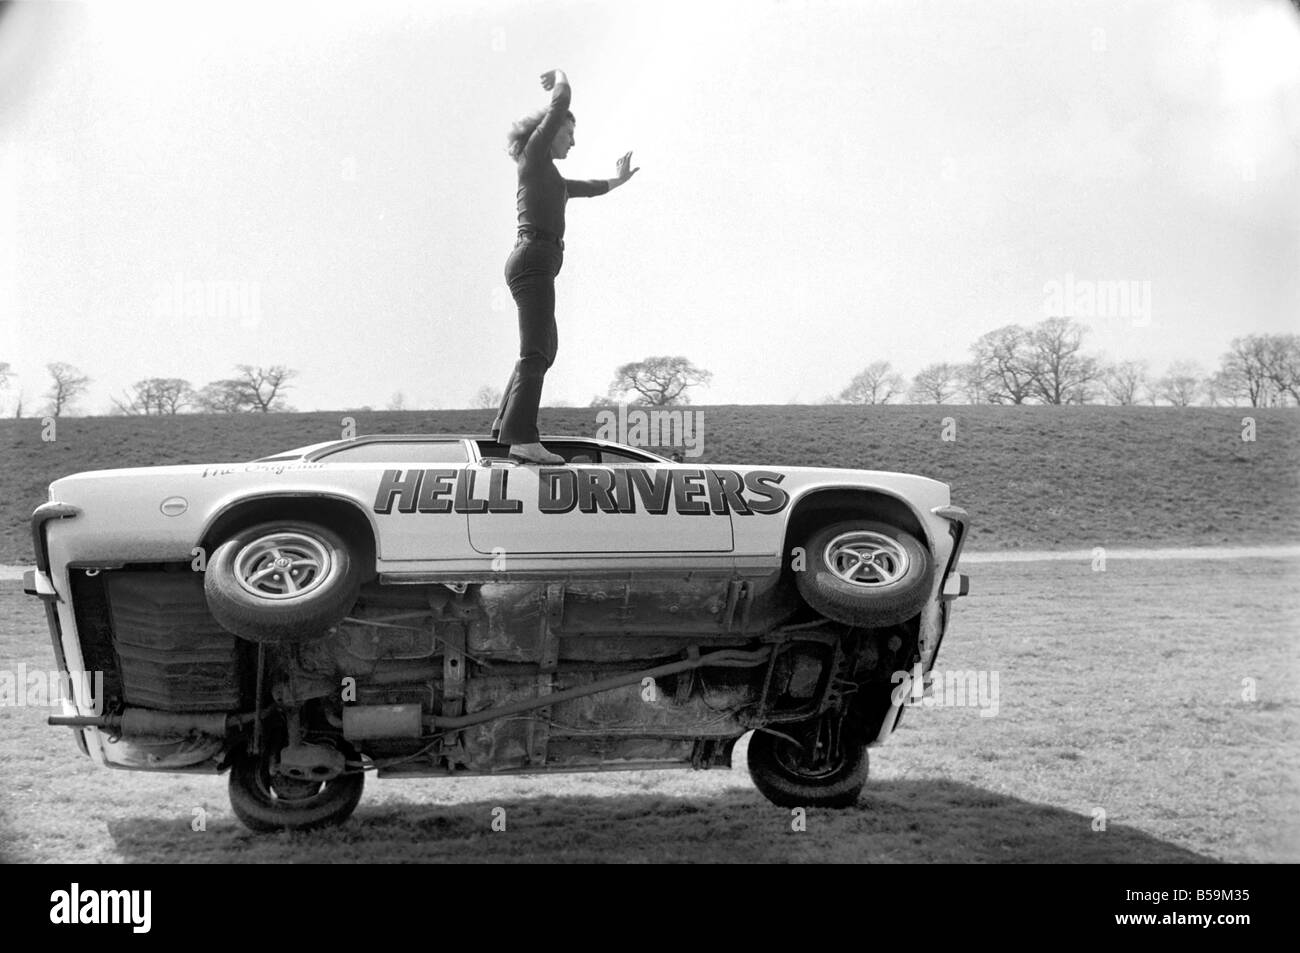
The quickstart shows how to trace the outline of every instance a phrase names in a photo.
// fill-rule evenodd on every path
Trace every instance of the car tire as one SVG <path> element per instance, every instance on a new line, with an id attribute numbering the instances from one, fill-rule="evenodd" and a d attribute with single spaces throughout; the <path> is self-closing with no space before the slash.
<path id="1" fill-rule="evenodd" d="M 362 569 L 341 536 L 331 529 L 313 523 L 284 521 L 255 525 L 234 534 L 214 550 L 205 570 L 205 592 L 209 610 L 218 623 L 236 636 L 259 643 L 297 642 L 318 638 L 345 618 L 358 598 Z"/>
<path id="2" fill-rule="evenodd" d="M 869 774 L 869 755 L 865 744 L 852 733 L 841 740 L 839 757 L 832 762 L 813 764 L 808 757 L 808 742 L 816 737 L 816 730 L 807 728 L 795 735 L 805 746 L 800 746 L 785 737 L 787 726 L 780 726 L 781 734 L 759 729 L 751 736 L 747 756 L 749 773 L 757 789 L 773 804 L 783 807 L 808 807 L 847 808 L 855 805 Z M 790 726 L 789 730 L 794 731 L 799 726 Z"/>
<path id="3" fill-rule="evenodd" d="M 349 818 L 359 803 L 364 787 L 364 774 L 357 770 L 323 782 L 292 781 L 271 776 L 269 756 L 251 756 L 242 746 L 232 754 L 228 789 L 231 806 L 238 819 L 249 829 L 260 834 L 284 830 L 312 830 L 340 824 Z M 350 746 L 340 743 L 340 748 L 349 762 L 359 763 L 360 757 Z"/>
<path id="4" fill-rule="evenodd" d="M 878 627 L 890 626 L 915 616 L 929 600 L 932 583 L 931 559 L 927 549 L 911 534 L 889 524 L 875 521 L 857 520 L 834 523 L 815 531 L 804 544 L 806 566 L 795 574 L 797 589 L 808 604 L 826 617 L 845 624 Z"/>

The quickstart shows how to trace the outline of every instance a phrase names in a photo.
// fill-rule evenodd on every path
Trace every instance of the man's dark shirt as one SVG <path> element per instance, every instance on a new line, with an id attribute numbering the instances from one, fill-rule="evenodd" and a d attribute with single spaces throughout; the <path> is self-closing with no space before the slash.
<path id="1" fill-rule="evenodd" d="M 543 119 L 528 140 L 518 160 L 517 214 L 519 226 L 531 226 L 559 237 L 563 236 L 565 229 L 565 205 L 569 197 L 587 197 L 605 194 L 609 188 L 607 180 L 567 180 L 561 175 L 550 155 L 550 148 L 555 136 L 567 121 L 571 93 L 567 83 L 554 86 L 551 102 Z"/>

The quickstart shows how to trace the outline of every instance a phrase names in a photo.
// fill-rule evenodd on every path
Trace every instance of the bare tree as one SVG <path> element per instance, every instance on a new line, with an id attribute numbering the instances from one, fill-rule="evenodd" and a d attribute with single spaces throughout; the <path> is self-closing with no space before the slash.
<path id="1" fill-rule="evenodd" d="M 1105 392 L 1113 403 L 1123 406 L 1135 405 L 1141 400 L 1149 387 L 1147 361 L 1128 360 L 1106 366 L 1101 374 L 1101 382 Z"/>
<path id="2" fill-rule="evenodd" d="M 297 372 L 280 365 L 265 367 L 243 364 L 236 366 L 239 374 L 236 379 L 241 382 L 254 409 L 263 413 L 287 411 L 291 409 L 287 405 L 283 392 L 288 389 L 288 381 L 297 376 Z"/>
<path id="3" fill-rule="evenodd" d="M 1206 375 L 1202 367 L 1194 362 L 1182 361 L 1171 364 L 1165 375 L 1160 378 L 1156 385 L 1155 396 L 1177 407 L 1193 406 L 1203 393 Z"/>
<path id="4" fill-rule="evenodd" d="M 1270 348 L 1266 337 L 1257 335 L 1233 338 L 1228 351 L 1221 359 L 1221 366 L 1216 378 L 1219 388 L 1234 397 L 1245 399 L 1252 406 L 1265 406 L 1269 404 L 1274 388 L 1270 373 Z"/>
<path id="5" fill-rule="evenodd" d="M 192 406 L 194 398 L 194 391 L 188 380 L 177 378 L 155 378 L 154 382 L 155 396 L 155 405 L 162 414 L 173 415 L 180 413 L 188 406 Z"/>
<path id="6" fill-rule="evenodd" d="M 1264 353 L 1266 374 L 1270 384 L 1283 403 L 1288 395 L 1292 401 L 1300 405 L 1300 335 L 1270 335 L 1265 338 Z"/>
<path id="7" fill-rule="evenodd" d="M 1204 382 L 1204 391 L 1207 404 L 1212 407 L 1237 405 L 1239 397 L 1233 384 L 1225 379 L 1222 369 L 1210 375 Z"/>
<path id="8" fill-rule="evenodd" d="M 982 335 L 972 346 L 973 359 L 968 387 L 975 385 L 988 403 L 1003 404 L 1023 404 L 1036 394 L 1033 347 L 1028 330 L 1021 325 L 1008 325 Z"/>
<path id="9" fill-rule="evenodd" d="M 1029 338 L 1032 384 L 1037 395 L 1045 404 L 1085 403 L 1090 397 L 1090 388 L 1099 378 L 1099 365 L 1097 359 L 1082 353 L 1082 343 L 1086 328 L 1069 318 L 1055 317 L 1044 320 L 1030 329 Z"/>
<path id="10" fill-rule="evenodd" d="M 985 404 L 990 402 L 985 384 L 982 370 L 977 362 L 973 361 L 958 365 L 959 373 L 958 381 L 961 394 L 967 403 L 973 405 Z"/>
<path id="11" fill-rule="evenodd" d="M 149 378 L 137 382 L 120 398 L 112 398 L 112 403 L 118 412 L 129 415 L 174 415 L 197 402 L 197 396 L 187 380 L 176 378 Z"/>
<path id="12" fill-rule="evenodd" d="M 224 413 L 228 414 L 249 412 L 252 408 L 248 402 L 240 382 L 232 379 L 227 379 L 209 383 L 199 390 L 196 396 L 197 405 L 206 413 Z"/>
<path id="13" fill-rule="evenodd" d="M 7 390 L 9 379 L 13 376 L 10 364 L 6 362 L 0 362 L 0 391 Z M 15 417 L 21 416 L 21 394 L 18 401 L 18 411 L 15 415 Z"/>
<path id="14" fill-rule="evenodd" d="M 944 362 L 928 365 L 915 375 L 909 391 L 909 397 L 913 402 L 941 404 L 958 395 L 962 388 L 965 369 L 963 365 Z"/>
<path id="15" fill-rule="evenodd" d="M 870 364 L 862 371 L 853 377 L 847 387 L 840 392 L 837 398 L 839 402 L 866 405 L 885 404 L 905 390 L 907 382 L 893 370 L 889 361 L 877 361 Z"/>
<path id="16" fill-rule="evenodd" d="M 403 411 L 407 409 L 407 403 L 406 398 L 403 392 L 399 390 L 393 394 L 385 408 L 390 411 Z"/>
<path id="17" fill-rule="evenodd" d="M 196 402 L 209 413 L 282 412 L 290 410 L 283 392 L 288 389 L 288 381 L 297 376 L 297 372 L 280 365 L 265 367 L 241 364 L 236 367 L 237 373 L 236 377 L 211 382 L 199 391 Z"/>
<path id="18" fill-rule="evenodd" d="M 711 372 L 697 367 L 683 356 L 652 356 L 641 361 L 625 364 L 617 368 L 608 392 L 609 399 L 619 400 L 630 392 L 636 394 L 650 406 L 667 406 L 690 403 L 687 388 L 707 384 L 712 378 Z"/>
<path id="19" fill-rule="evenodd" d="M 488 385 L 484 385 L 475 393 L 471 407 L 483 409 L 495 409 L 499 408 L 503 399 L 503 392 Z"/>
<path id="20" fill-rule="evenodd" d="M 55 417 L 62 416 L 86 390 L 90 382 L 90 378 L 82 373 L 74 366 L 63 362 L 56 362 L 45 365 L 52 379 L 51 389 L 43 396 L 47 397 L 49 413 Z"/>

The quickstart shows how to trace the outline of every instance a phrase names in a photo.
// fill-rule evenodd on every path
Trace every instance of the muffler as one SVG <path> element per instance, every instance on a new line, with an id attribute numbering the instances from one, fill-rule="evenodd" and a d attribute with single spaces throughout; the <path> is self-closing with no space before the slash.
<path id="1" fill-rule="evenodd" d="M 419 703 L 386 705 L 352 705 L 343 707 L 343 735 L 348 740 L 403 738 L 419 738 L 422 734 L 422 707 Z"/>

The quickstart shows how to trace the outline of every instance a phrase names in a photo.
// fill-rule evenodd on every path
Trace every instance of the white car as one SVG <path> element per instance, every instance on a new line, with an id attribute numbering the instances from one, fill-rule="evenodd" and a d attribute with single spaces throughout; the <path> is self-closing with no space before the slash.
<path id="1" fill-rule="evenodd" d="M 594 438 L 544 437 L 566 466 L 516 465 L 490 437 L 460 435 L 377 435 L 313 445 L 251 462 L 93 471 L 57 479 L 32 519 L 37 559 L 24 587 L 45 603 L 58 666 L 70 674 L 75 696 L 50 723 L 73 728 L 81 748 L 100 764 L 143 771 L 229 772 L 235 814 L 254 830 L 316 827 L 346 820 L 360 800 L 365 771 L 388 777 L 730 766 L 734 743 L 750 730 L 749 768 L 758 790 L 780 806 L 853 805 L 868 775 L 867 747 L 884 741 L 902 716 L 895 673 L 932 669 L 954 599 L 968 590 L 957 564 L 968 521 L 943 483 L 915 475 L 847 469 L 696 465 Z"/>

